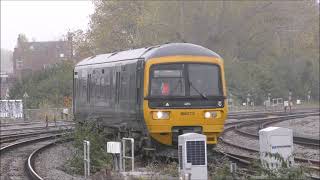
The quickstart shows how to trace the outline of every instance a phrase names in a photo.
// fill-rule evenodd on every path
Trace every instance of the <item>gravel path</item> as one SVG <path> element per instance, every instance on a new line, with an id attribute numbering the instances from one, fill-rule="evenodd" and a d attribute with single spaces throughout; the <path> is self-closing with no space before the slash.
<path id="1" fill-rule="evenodd" d="M 320 137 L 320 120 L 319 116 L 309 116 L 311 117 L 302 118 L 298 118 L 290 120 L 280 122 L 269 125 L 271 126 L 282 127 L 292 129 L 294 134 L 294 136 L 301 136 L 306 137 L 319 139 Z M 258 127 L 257 125 L 253 125 L 251 126 L 245 127 L 241 127 L 242 130 L 250 133 L 257 134 L 258 134 Z"/>
<path id="2" fill-rule="evenodd" d="M 36 159 L 35 168 L 37 172 L 38 172 L 40 176 L 47 180 L 71 180 L 75 179 L 79 180 L 84 179 L 84 178 L 78 175 L 73 175 L 67 174 L 64 170 L 63 172 L 63 167 L 66 162 L 68 158 L 72 157 L 73 150 L 72 146 L 72 142 L 67 143 L 59 144 L 58 144 L 47 149 L 41 153 L 40 153 Z"/>
<path id="3" fill-rule="evenodd" d="M 17 148 L 7 152 L 1 153 L 0 164 L 0 179 L 3 180 L 23 180 L 28 179 L 28 177 L 24 169 L 25 169 L 25 163 L 29 155 L 36 149 L 49 143 L 51 142 L 49 141 L 44 141 L 46 142 L 41 142 L 28 145 Z"/>
<path id="4" fill-rule="evenodd" d="M 73 146 L 72 145 L 72 141 L 68 143 L 58 144 L 47 149 L 38 155 L 36 159 L 35 168 L 39 175 L 45 179 L 48 180 L 84 180 L 83 176 L 77 175 L 75 174 L 71 175 L 64 171 L 64 167 L 67 160 L 71 157 L 74 152 Z M 101 170 L 101 171 L 96 173 L 92 175 L 89 179 L 94 180 L 101 180 L 108 179 L 117 180 L 124 179 L 123 175 L 120 175 L 114 172 L 108 175 L 105 170 Z M 140 168 L 139 164 L 139 158 L 137 157 L 135 165 L 136 165 L 136 171 L 140 171 L 134 175 L 132 174 L 128 177 L 130 180 L 130 176 L 138 176 L 145 177 L 145 176 L 149 177 L 149 173 L 145 169 L 147 168 Z M 165 177 L 164 179 L 170 179 L 170 177 L 168 176 L 157 175 L 157 177 L 160 177 L 159 179 L 163 179 L 161 177 Z M 151 173 L 152 176 L 155 176 L 155 173 Z"/>
<path id="5" fill-rule="evenodd" d="M 229 131 L 224 134 L 223 138 L 227 141 L 243 146 L 250 148 L 259 150 L 259 140 L 254 138 L 242 136 L 239 135 L 233 131 Z M 294 151 L 295 157 L 307 158 L 308 159 L 320 160 L 320 154 L 319 149 L 315 148 L 308 148 L 295 144 L 294 145 Z M 219 148 L 223 148 L 227 151 L 225 152 L 232 152 L 236 151 L 236 153 L 238 152 L 238 149 L 234 150 L 236 149 L 233 147 L 228 146 L 224 147 L 220 147 L 218 143 Z M 239 152 L 243 153 L 244 152 L 248 152 L 244 150 L 239 150 Z"/>
<path id="6" fill-rule="evenodd" d="M 216 147 L 214 148 L 217 150 L 222 151 L 228 153 L 232 153 L 241 155 L 246 156 L 248 156 L 254 158 L 259 158 L 259 153 L 246 151 L 246 150 L 239 149 L 229 145 L 222 143 L 218 143 Z"/>
<path id="7" fill-rule="evenodd" d="M 295 119 L 272 124 L 272 126 L 283 127 L 292 129 L 294 133 L 294 135 L 310 137 L 319 139 L 320 135 L 320 120 L 319 116 L 311 116 L 309 117 L 303 118 L 299 118 Z"/>

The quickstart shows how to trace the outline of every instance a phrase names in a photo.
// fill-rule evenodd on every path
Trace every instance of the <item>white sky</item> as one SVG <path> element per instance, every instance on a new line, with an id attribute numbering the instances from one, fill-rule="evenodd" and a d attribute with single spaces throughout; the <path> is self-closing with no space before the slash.
<path id="1" fill-rule="evenodd" d="M 81 0 L 83 1 L 64 1 L 60 0 L 52 1 L 17 1 L 1 0 L 1 48 L 7 49 L 12 51 L 16 44 L 16 41 L 19 33 L 24 33 L 30 41 L 34 38 L 37 41 L 43 41 L 58 40 L 69 31 L 80 29 L 86 30 L 89 22 L 89 16 L 94 12 L 94 7 L 91 1 Z"/>

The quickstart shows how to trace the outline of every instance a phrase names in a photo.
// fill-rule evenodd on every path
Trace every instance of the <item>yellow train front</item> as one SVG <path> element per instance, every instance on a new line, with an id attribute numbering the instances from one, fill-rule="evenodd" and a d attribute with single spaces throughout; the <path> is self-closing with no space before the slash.
<path id="1" fill-rule="evenodd" d="M 75 66 L 74 73 L 73 109 L 76 120 L 81 121 L 95 121 L 101 127 L 108 128 L 107 132 L 117 137 L 122 134 L 129 134 L 142 144 L 147 139 L 151 137 L 153 141 L 169 146 L 176 144 L 178 135 L 190 132 L 206 134 L 208 144 L 216 144 L 218 136 L 223 130 L 227 114 L 226 89 L 223 60 L 219 55 L 208 49 L 197 45 L 186 43 L 171 43 L 162 45 L 93 56 L 83 60 Z"/>
<path id="2" fill-rule="evenodd" d="M 223 61 L 220 56 L 213 52 L 202 47 L 188 44 L 176 44 L 176 48 L 171 47 L 173 52 L 169 52 L 170 44 L 167 48 L 168 54 L 164 51 L 161 55 L 149 57 L 145 64 L 144 77 L 144 98 L 143 103 L 144 119 L 146 123 L 148 131 L 153 139 L 163 144 L 168 145 L 176 144 L 179 135 L 189 132 L 195 132 L 207 135 L 207 144 L 216 144 L 218 136 L 223 130 L 227 112 L 226 90 Z"/>

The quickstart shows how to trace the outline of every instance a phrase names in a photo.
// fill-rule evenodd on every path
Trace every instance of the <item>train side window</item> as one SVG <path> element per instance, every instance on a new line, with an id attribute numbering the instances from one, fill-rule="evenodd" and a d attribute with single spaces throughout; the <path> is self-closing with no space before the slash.
<path id="1" fill-rule="evenodd" d="M 111 96 L 110 100 L 113 101 L 114 104 L 118 103 L 117 102 L 117 78 L 118 74 L 116 70 L 116 67 L 112 67 L 111 70 L 112 77 L 111 78 L 110 87 L 111 93 L 110 98 Z"/>
<path id="2" fill-rule="evenodd" d="M 96 78 L 95 80 L 94 76 L 92 76 L 92 80 L 90 84 L 91 84 L 91 98 L 95 98 L 96 91 L 95 93 L 96 90 L 96 86 L 95 88 L 96 84 Z"/>
<path id="3" fill-rule="evenodd" d="M 83 96 L 82 100 L 83 98 L 83 102 L 85 102 L 86 95 L 87 89 L 87 85 L 86 87 L 87 83 L 85 79 L 83 79 L 81 81 L 82 85 L 81 89 L 82 87 L 81 94 L 82 98 Z"/>
<path id="4" fill-rule="evenodd" d="M 120 76 L 121 75 L 120 72 L 116 72 L 116 102 L 119 103 L 120 95 L 121 91 L 121 87 L 120 86 L 121 82 L 120 79 L 121 81 Z"/>
<path id="5" fill-rule="evenodd" d="M 80 81 L 78 77 L 75 81 L 76 84 L 75 85 L 76 88 L 75 93 L 75 97 L 79 98 L 80 96 L 79 97 L 80 93 L 79 95 L 80 91 Z"/>
<path id="6" fill-rule="evenodd" d="M 104 77 L 101 77 L 100 80 L 100 90 L 99 88 L 100 92 L 100 98 L 103 99 L 104 97 L 104 91 L 103 93 L 104 87 Z"/>
<path id="7" fill-rule="evenodd" d="M 136 90 L 137 92 L 136 85 L 136 68 L 137 67 L 133 66 L 129 69 L 133 69 L 130 72 L 129 88 L 127 89 L 130 89 L 128 93 L 129 93 L 129 101 L 130 107 L 128 108 L 132 108 L 134 109 L 136 102 Z"/>
<path id="8" fill-rule="evenodd" d="M 79 77 L 78 82 L 78 87 L 77 91 L 79 92 L 77 92 L 79 99 L 81 99 L 81 95 L 82 91 L 81 93 L 82 87 L 82 81 Z"/>
<path id="9" fill-rule="evenodd" d="M 100 79 L 97 77 L 95 77 L 95 96 L 94 94 L 95 98 L 95 99 L 99 99 L 100 95 L 99 93 L 100 89 L 99 90 L 100 83 Z"/>
<path id="10" fill-rule="evenodd" d="M 120 99 L 126 99 L 127 97 L 127 90 L 128 90 L 127 86 L 128 82 L 126 81 L 128 81 L 127 74 L 125 73 L 121 73 L 121 78 L 120 93 Z"/>
<path id="11" fill-rule="evenodd" d="M 104 80 L 104 98 L 107 99 L 111 99 L 111 73 L 110 68 L 109 68 L 105 70 L 105 74 L 107 74 L 103 77 L 105 77 Z"/>
<path id="12" fill-rule="evenodd" d="M 89 74 L 87 75 L 86 84 L 86 92 L 85 90 L 86 94 L 87 102 L 89 102 Z"/>

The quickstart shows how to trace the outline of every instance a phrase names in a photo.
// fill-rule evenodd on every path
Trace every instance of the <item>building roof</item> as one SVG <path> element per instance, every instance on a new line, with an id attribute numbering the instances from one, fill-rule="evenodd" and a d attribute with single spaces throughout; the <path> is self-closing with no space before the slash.
<path id="1" fill-rule="evenodd" d="M 26 46 L 25 47 L 32 51 L 44 51 L 48 49 L 59 49 L 64 50 L 65 48 L 69 46 L 68 41 L 64 41 L 60 40 L 62 41 L 48 41 L 30 42 L 24 42 L 20 45 Z"/>
<path id="2" fill-rule="evenodd" d="M 218 54 L 208 49 L 198 45 L 187 43 L 171 43 L 167 44 L 155 46 L 143 48 L 124 51 L 105 54 L 102 54 L 87 58 L 79 62 L 76 66 L 80 66 L 105 63 L 133 59 L 137 59 L 141 58 L 147 60 L 153 58 L 169 56 L 187 55 L 194 56 L 208 56 L 212 57 L 221 58 Z"/>

